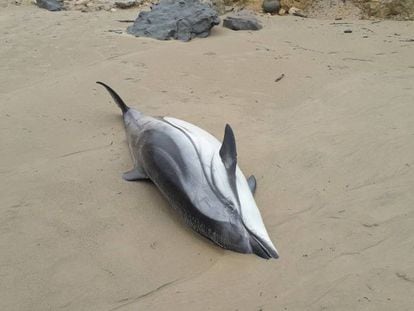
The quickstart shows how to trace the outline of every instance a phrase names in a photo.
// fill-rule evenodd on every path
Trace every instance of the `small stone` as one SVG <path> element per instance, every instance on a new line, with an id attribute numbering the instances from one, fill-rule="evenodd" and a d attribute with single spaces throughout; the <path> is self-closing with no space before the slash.
<path id="1" fill-rule="evenodd" d="M 116 0 L 115 2 L 115 6 L 118 8 L 123 9 L 127 9 L 135 6 L 139 4 L 136 0 Z"/>
<path id="2" fill-rule="evenodd" d="M 38 7 L 49 10 L 50 11 L 59 11 L 63 9 L 63 2 L 59 0 L 37 0 L 36 3 Z"/>
<path id="3" fill-rule="evenodd" d="M 111 8 L 110 11 L 111 12 L 115 12 L 118 11 L 114 8 Z"/>
<path id="4" fill-rule="evenodd" d="M 280 8 L 280 4 L 279 0 L 264 0 L 262 6 L 263 11 L 266 13 L 276 14 L 279 10 Z"/>
<path id="5" fill-rule="evenodd" d="M 288 12 L 292 15 L 306 18 L 308 16 L 306 15 L 302 12 L 303 11 L 295 7 L 291 7 Z"/>
<path id="6" fill-rule="evenodd" d="M 286 14 L 286 10 L 282 8 L 281 8 L 278 13 L 278 14 L 282 16 Z"/>
<path id="7" fill-rule="evenodd" d="M 239 30 L 259 30 L 263 27 L 262 26 L 258 20 L 253 14 L 253 13 L 246 11 L 241 11 L 237 13 L 227 17 L 223 20 L 223 27 L 238 31 Z"/>

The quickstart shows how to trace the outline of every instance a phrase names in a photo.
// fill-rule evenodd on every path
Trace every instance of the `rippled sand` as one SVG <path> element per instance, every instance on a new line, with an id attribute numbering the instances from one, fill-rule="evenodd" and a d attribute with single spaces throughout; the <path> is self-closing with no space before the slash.
<path id="1" fill-rule="evenodd" d="M 317 20 L 289 17 L 262 17 L 264 28 L 258 32 L 238 32 L 216 27 L 209 38 L 188 42 L 163 42 L 117 34 L 128 26 L 115 20 L 135 18 L 135 10 L 83 14 L 79 12 L 52 13 L 30 6 L 4 8 L 0 10 L 0 142 L 0 278 L 0 310 L 376 310 L 412 310 L 414 273 L 414 63 L 414 22 L 339 21 Z M 150 182 L 126 183 L 119 176 L 131 166 L 119 110 L 104 90 L 95 84 L 96 79 L 105 81 L 116 89 L 129 104 L 150 115 L 168 115 L 191 121 L 221 138 L 225 123 L 231 123 L 236 135 L 240 165 L 246 174 L 254 173 L 259 181 L 256 199 L 269 232 L 281 255 L 279 260 L 266 261 L 252 255 L 242 255 L 222 250 L 184 227 L 154 186 Z"/>

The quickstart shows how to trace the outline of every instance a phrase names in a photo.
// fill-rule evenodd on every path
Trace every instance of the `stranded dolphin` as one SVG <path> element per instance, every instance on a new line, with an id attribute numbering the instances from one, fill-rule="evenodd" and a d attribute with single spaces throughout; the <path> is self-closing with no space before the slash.
<path id="1" fill-rule="evenodd" d="M 105 87 L 122 111 L 129 149 L 134 163 L 133 169 L 123 174 L 123 178 L 128 181 L 150 179 L 159 189 L 169 202 L 181 215 L 187 224 L 197 232 L 223 248 L 243 253 L 253 253 L 266 259 L 278 258 L 278 253 L 269 237 L 253 196 L 256 186 L 254 175 L 246 179 L 237 164 L 235 137 L 230 126 L 226 124 L 223 143 L 205 131 L 194 125 L 181 120 L 169 117 L 153 117 L 147 116 L 136 110 L 128 107 L 114 90 L 102 82 L 96 82 Z"/>

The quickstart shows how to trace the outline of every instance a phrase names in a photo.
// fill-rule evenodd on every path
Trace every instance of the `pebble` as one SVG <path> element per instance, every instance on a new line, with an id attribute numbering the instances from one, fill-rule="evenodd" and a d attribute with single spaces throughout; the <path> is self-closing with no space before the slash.
<path id="1" fill-rule="evenodd" d="M 292 15 L 301 17 L 306 18 L 307 16 L 307 15 L 303 13 L 303 11 L 295 7 L 291 7 L 288 12 Z"/>
<path id="2" fill-rule="evenodd" d="M 280 4 L 279 0 L 264 0 L 262 4 L 262 8 L 265 13 L 273 13 L 273 14 L 278 12 L 280 8 Z"/>

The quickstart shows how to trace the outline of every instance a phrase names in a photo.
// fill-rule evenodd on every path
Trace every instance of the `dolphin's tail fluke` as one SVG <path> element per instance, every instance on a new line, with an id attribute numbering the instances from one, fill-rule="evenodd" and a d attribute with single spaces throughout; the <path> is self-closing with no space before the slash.
<path id="1" fill-rule="evenodd" d="M 129 110 L 129 108 L 124 102 L 118 94 L 110 87 L 104 83 L 103 82 L 97 81 L 96 83 L 101 85 L 105 87 L 107 91 L 108 91 L 115 102 L 119 107 L 122 111 L 123 115 L 124 114 Z"/>

